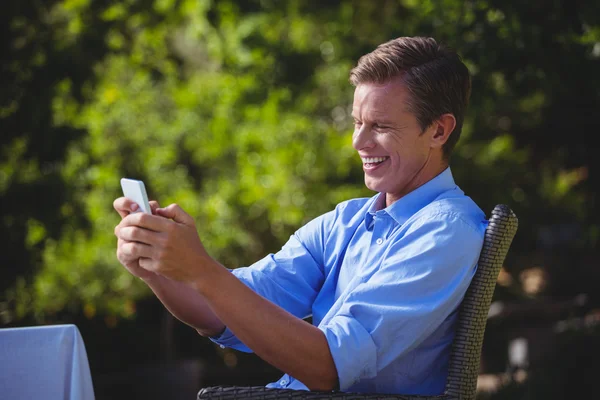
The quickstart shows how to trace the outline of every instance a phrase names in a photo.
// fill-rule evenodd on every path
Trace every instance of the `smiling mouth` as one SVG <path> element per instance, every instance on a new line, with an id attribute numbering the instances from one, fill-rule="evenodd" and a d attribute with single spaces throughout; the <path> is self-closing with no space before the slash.
<path id="1" fill-rule="evenodd" d="M 367 169 L 372 169 L 378 166 L 389 159 L 389 157 L 385 156 L 387 157 L 363 157 L 362 159 L 363 163 L 363 167 Z"/>

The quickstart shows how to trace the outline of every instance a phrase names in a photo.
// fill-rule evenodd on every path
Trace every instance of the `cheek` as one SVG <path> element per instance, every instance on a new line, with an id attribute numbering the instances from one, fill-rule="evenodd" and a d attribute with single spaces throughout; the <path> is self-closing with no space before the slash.
<path id="1" fill-rule="evenodd" d="M 391 160 L 394 165 L 400 164 L 406 157 L 404 153 L 404 147 L 401 142 L 401 141 L 397 139 L 389 140 L 382 144 Z"/>

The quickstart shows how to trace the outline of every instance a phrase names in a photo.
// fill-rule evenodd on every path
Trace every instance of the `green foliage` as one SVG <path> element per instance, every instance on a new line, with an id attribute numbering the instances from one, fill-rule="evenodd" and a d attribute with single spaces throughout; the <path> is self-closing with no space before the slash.
<path id="1" fill-rule="evenodd" d="M 46 3 L 25 2 L 29 15 L 12 5 L 5 17 L 9 31 L 7 46 L 11 61 L 2 66 L 10 73 L 9 96 L 0 103 L 0 118 L 10 125 L 0 161 L 0 194 L 4 208 L 3 226 L 14 234 L 4 243 L 16 247 L 2 262 L 23 266 L 9 275 L 7 298 L 17 319 L 32 314 L 41 319 L 52 319 L 58 312 L 84 310 L 89 316 L 97 312 L 126 317 L 133 313 L 131 301 L 150 294 L 143 284 L 125 272 L 116 260 L 113 230 L 119 220 L 111 204 L 120 194 L 120 177 L 144 179 L 150 196 L 164 205 L 176 202 L 196 219 L 201 238 L 211 254 L 229 267 L 248 264 L 276 249 L 304 223 L 349 198 L 373 195 L 364 188 L 360 164 L 351 145 L 350 108 L 353 92 L 346 77 L 358 58 L 380 43 L 400 35 L 431 35 L 458 49 L 474 75 L 472 105 L 454 159 L 453 171 L 459 184 L 487 210 L 500 201 L 508 203 L 526 220 L 520 231 L 527 246 L 535 242 L 535 228 L 550 216 L 556 221 L 572 220 L 582 223 L 589 232 L 598 232 L 599 219 L 591 211 L 593 185 L 597 181 L 598 163 L 587 145 L 585 133 L 599 123 L 585 112 L 598 105 L 599 82 L 586 79 L 598 71 L 600 22 L 593 19 L 593 6 L 572 6 L 567 22 L 559 18 L 564 10 L 544 5 L 548 21 L 539 19 L 524 2 L 402 1 L 362 2 L 155 0 L 93 2 L 86 0 L 65 0 Z M 599 236 L 590 234 L 584 240 L 591 247 Z M 38 199 L 16 204 L 33 192 Z M 576 66 L 578 74 L 565 73 Z"/>

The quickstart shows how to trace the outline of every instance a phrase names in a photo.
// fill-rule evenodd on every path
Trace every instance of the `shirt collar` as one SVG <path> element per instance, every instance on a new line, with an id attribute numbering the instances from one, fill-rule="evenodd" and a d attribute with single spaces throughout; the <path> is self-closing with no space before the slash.
<path id="1" fill-rule="evenodd" d="M 388 207 L 382 209 L 385 205 L 385 193 L 380 193 L 374 196 L 374 200 L 365 216 L 365 222 L 367 227 L 371 226 L 375 215 L 378 213 L 387 213 L 400 225 L 404 224 L 408 219 L 418 211 L 436 199 L 442 193 L 449 190 L 454 189 L 456 185 L 449 166 L 444 171 L 429 181 L 401 198 Z"/>

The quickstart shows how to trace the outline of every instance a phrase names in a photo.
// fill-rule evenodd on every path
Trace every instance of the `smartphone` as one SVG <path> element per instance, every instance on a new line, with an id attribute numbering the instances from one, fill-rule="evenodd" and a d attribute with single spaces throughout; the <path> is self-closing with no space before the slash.
<path id="1" fill-rule="evenodd" d="M 125 197 L 128 198 L 138 204 L 139 208 L 136 212 L 144 212 L 150 214 L 152 213 L 144 183 L 140 180 L 131 179 L 127 178 L 121 178 L 121 186 Z"/>

